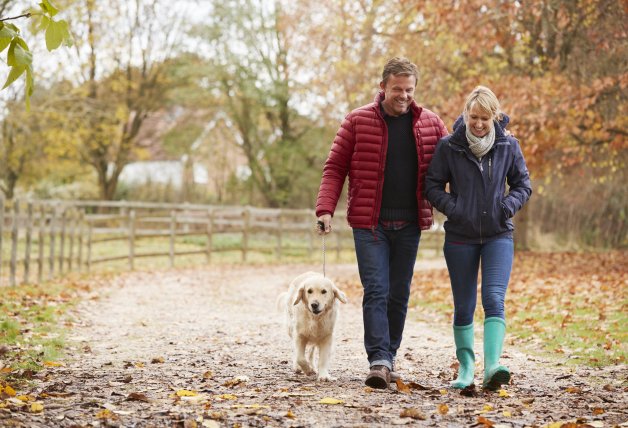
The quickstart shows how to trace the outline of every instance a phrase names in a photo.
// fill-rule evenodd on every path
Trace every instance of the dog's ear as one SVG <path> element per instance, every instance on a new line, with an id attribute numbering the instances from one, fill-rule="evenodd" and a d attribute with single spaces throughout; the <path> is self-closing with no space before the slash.
<path id="1" fill-rule="evenodd" d="M 298 288 L 296 293 L 296 297 L 294 302 L 293 305 L 296 305 L 301 301 L 305 302 L 305 284 L 301 284 Z"/>
<path id="2" fill-rule="evenodd" d="M 345 294 L 338 288 L 334 285 L 333 286 L 333 291 L 335 298 L 336 298 L 341 302 L 346 304 L 348 302 Z"/>

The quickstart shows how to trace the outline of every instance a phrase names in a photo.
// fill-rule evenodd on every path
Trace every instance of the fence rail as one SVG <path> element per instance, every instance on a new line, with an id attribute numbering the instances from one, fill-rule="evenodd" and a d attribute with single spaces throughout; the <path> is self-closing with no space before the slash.
<path id="1" fill-rule="evenodd" d="M 214 255 L 229 252 L 239 252 L 241 261 L 247 262 L 253 253 L 262 254 L 281 261 L 292 253 L 299 253 L 313 259 L 321 244 L 314 228 L 315 211 L 304 209 L 273 209 L 244 206 L 220 206 L 189 204 L 168 204 L 115 201 L 4 200 L 0 197 L 0 285 L 39 282 L 70 272 L 90 272 L 97 266 L 107 266 L 124 261 L 129 269 L 135 269 L 137 259 L 164 258 L 170 267 L 174 267 L 176 258 L 202 256 L 205 263 L 211 263 Z M 344 213 L 337 213 L 334 219 L 334 233 L 327 238 L 327 252 L 340 259 L 343 252 L 353 249 L 353 240 Z M 438 222 L 432 230 L 422 233 L 420 254 L 429 251 L 439 252 L 442 247 L 443 234 Z"/>

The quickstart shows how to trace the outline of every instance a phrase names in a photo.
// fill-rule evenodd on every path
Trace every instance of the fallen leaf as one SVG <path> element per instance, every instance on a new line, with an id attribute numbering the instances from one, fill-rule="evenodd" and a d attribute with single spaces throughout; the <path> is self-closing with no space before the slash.
<path id="1" fill-rule="evenodd" d="M 411 394 L 411 391 L 408 385 L 407 385 L 400 379 L 396 379 L 395 384 L 396 382 L 397 389 L 399 392 L 407 394 Z"/>
<path id="2" fill-rule="evenodd" d="M 498 393 L 499 395 L 499 397 L 504 397 L 502 398 L 510 397 L 509 393 L 506 390 L 500 389 Z"/>
<path id="3" fill-rule="evenodd" d="M 38 413 L 43 411 L 44 410 L 44 406 L 40 403 L 36 402 L 32 402 L 34 403 L 31 403 L 30 410 L 31 413 Z"/>
<path id="4" fill-rule="evenodd" d="M 494 410 L 494 409 L 491 405 L 487 404 L 486 403 L 483 407 L 482 412 L 489 412 Z"/>
<path id="5" fill-rule="evenodd" d="M 6 385 L 4 389 L 4 393 L 11 397 L 13 397 L 16 395 L 16 391 L 9 385 Z"/>
<path id="6" fill-rule="evenodd" d="M 224 383 L 222 386 L 229 387 L 235 386 L 249 381 L 249 377 L 247 376 L 237 376 L 234 378 Z"/>
<path id="7" fill-rule="evenodd" d="M 503 411 L 503 416 L 506 417 L 512 417 L 512 413 L 509 411 Z"/>
<path id="8" fill-rule="evenodd" d="M 22 407 L 26 406 L 26 403 L 14 397 L 11 397 L 6 400 L 8 404 L 10 404 L 21 408 Z"/>
<path id="9" fill-rule="evenodd" d="M 213 375 L 212 371 L 208 371 L 210 370 L 207 371 L 203 374 L 203 378 L 206 379 L 211 379 Z"/>
<path id="10" fill-rule="evenodd" d="M 493 428 L 495 424 L 490 420 L 484 417 L 480 416 L 478 416 L 478 420 L 477 422 L 478 424 L 482 424 L 485 427 L 489 428 Z"/>
<path id="11" fill-rule="evenodd" d="M 221 420 L 225 418 L 225 414 L 221 412 L 218 411 L 208 412 L 208 417 L 215 420 Z"/>
<path id="12" fill-rule="evenodd" d="M 224 400 L 237 400 L 237 396 L 236 396 L 232 394 L 221 394 L 215 396 L 216 398 Z"/>
<path id="13" fill-rule="evenodd" d="M 334 405 L 342 404 L 345 402 L 342 400 L 337 399 L 330 397 L 325 397 L 319 401 L 319 404 Z"/>
<path id="14" fill-rule="evenodd" d="M 605 413 L 605 410 L 601 408 L 594 408 L 593 410 L 593 414 L 596 415 L 600 415 Z"/>
<path id="15" fill-rule="evenodd" d="M 153 364 L 164 363 L 164 358 L 160 356 L 161 357 L 156 357 L 151 360 L 152 365 Z"/>
<path id="16" fill-rule="evenodd" d="M 418 390 L 427 390 L 430 388 L 421 385 L 413 381 L 407 384 L 411 389 Z"/>
<path id="17" fill-rule="evenodd" d="M 449 408 L 447 404 L 440 404 L 438 407 L 438 412 L 442 415 L 444 415 L 448 413 L 449 412 Z"/>
<path id="18" fill-rule="evenodd" d="M 43 364 L 44 366 L 49 367 L 59 367 L 63 366 L 63 364 L 58 362 L 50 361 L 44 361 Z"/>
<path id="19" fill-rule="evenodd" d="M 407 409 L 403 409 L 399 416 L 403 418 L 406 417 L 418 420 L 425 420 L 427 419 L 426 415 L 416 408 L 405 408 Z"/>
<path id="20" fill-rule="evenodd" d="M 117 417 L 111 410 L 107 409 L 103 409 L 96 414 L 96 418 L 103 419 L 117 419 Z"/>
<path id="21" fill-rule="evenodd" d="M 150 400 L 145 394 L 141 393 L 133 392 L 128 395 L 126 399 L 128 401 L 135 401 L 150 402 Z"/>
<path id="22" fill-rule="evenodd" d="M 582 392 L 581 388 L 575 387 L 568 387 L 567 389 L 566 387 L 566 392 L 570 393 L 574 393 L 581 394 Z"/>
<path id="23" fill-rule="evenodd" d="M 440 394 L 444 396 L 445 395 L 447 395 L 448 391 L 444 389 L 440 389 L 442 390 L 439 390 Z"/>
<path id="24" fill-rule="evenodd" d="M 144 368 L 145 366 L 146 365 L 142 362 L 138 362 L 134 363 L 134 365 L 136 368 Z"/>
<path id="25" fill-rule="evenodd" d="M 232 405 L 231 408 L 240 408 L 259 409 L 270 409 L 270 406 L 266 405 L 254 404 L 235 404 L 237 405 Z"/>
<path id="26" fill-rule="evenodd" d="M 197 395 L 197 393 L 193 391 L 183 389 L 181 390 L 176 391 L 176 395 L 180 397 L 184 397 L 195 396 Z"/>
<path id="27" fill-rule="evenodd" d="M 285 413 L 284 417 L 292 419 L 296 419 L 296 415 L 290 410 L 288 410 L 286 414 Z"/>

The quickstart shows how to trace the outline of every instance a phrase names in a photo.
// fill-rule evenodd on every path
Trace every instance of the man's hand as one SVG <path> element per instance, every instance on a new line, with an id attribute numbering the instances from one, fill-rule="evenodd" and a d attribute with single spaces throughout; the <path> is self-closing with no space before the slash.
<path id="1" fill-rule="evenodd" d="M 318 220 L 317 231 L 319 235 L 328 234 L 331 232 L 331 220 L 332 216 L 329 214 L 325 214 L 318 217 Z"/>

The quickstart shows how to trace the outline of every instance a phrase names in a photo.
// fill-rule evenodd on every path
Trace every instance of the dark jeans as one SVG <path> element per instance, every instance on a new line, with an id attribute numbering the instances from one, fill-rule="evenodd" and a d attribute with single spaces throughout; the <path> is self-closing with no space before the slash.
<path id="1" fill-rule="evenodd" d="M 384 229 L 380 224 L 374 230 L 366 229 L 353 229 L 356 253 L 360 277 L 364 289 L 363 308 L 364 336 L 365 347 L 370 365 L 384 365 L 391 368 L 401 342 L 407 311 L 411 283 L 420 237 L 420 230 L 416 223 L 412 223 L 400 229 Z"/>
<path id="2" fill-rule="evenodd" d="M 446 241 L 444 245 L 444 253 L 449 273 L 454 303 L 454 326 L 464 326 L 472 324 L 477 300 L 477 286 L 478 272 L 481 259 L 482 278 L 481 295 L 485 318 L 496 317 L 504 319 L 504 301 L 513 262 L 514 246 L 512 238 L 500 238 L 481 244 L 469 244 Z"/>

